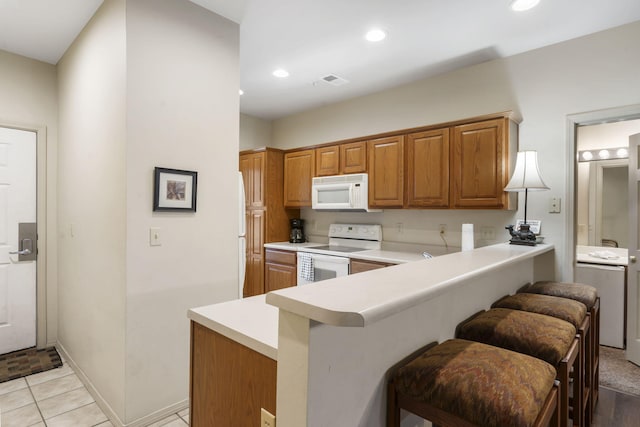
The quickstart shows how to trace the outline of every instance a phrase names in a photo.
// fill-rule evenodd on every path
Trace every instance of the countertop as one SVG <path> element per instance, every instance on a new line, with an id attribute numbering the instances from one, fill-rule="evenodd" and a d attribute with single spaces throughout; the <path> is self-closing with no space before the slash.
<path id="1" fill-rule="evenodd" d="M 461 250 L 456 247 L 452 247 L 448 250 L 445 247 L 437 246 L 383 242 L 381 250 L 365 250 L 357 252 L 341 253 L 338 255 L 343 257 L 396 264 L 400 264 L 415 261 L 420 261 L 425 259 L 422 254 L 425 250 L 435 256 L 443 255 L 450 251 L 452 253 Z M 298 251 L 305 248 L 309 248 L 326 245 L 327 243 L 312 242 L 300 243 L 277 242 L 263 244 L 267 248 L 294 251 Z"/>
<path id="2" fill-rule="evenodd" d="M 188 310 L 187 317 L 198 323 L 272 359 L 277 361 L 278 333 L 278 308 L 265 303 L 265 295 L 257 295 L 257 296 L 195 308 Z"/>
<path id="3" fill-rule="evenodd" d="M 440 295 L 463 281 L 490 270 L 524 260 L 553 250 L 553 245 L 543 244 L 532 247 L 513 245 L 503 243 L 469 251 L 454 253 L 420 261 L 406 263 L 386 268 L 270 292 L 266 297 L 267 303 L 301 316 L 323 323 L 336 326 L 357 326 L 362 327 L 385 318 Z"/>
<path id="4" fill-rule="evenodd" d="M 586 246 L 578 245 L 576 248 L 576 258 L 578 262 L 584 263 L 605 265 L 624 266 L 628 266 L 628 249 L 624 248 L 601 247 L 593 246 Z M 588 255 L 590 254 L 588 253 L 601 252 L 603 251 L 612 252 L 618 256 L 618 258 L 612 259 L 605 259 Z"/>

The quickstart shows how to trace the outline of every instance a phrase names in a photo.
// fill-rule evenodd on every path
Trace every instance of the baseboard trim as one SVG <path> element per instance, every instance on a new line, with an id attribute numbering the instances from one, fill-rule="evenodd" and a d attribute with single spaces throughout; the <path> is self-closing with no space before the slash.
<path id="1" fill-rule="evenodd" d="M 136 420 L 128 424 L 123 423 L 116 413 L 98 391 L 84 372 L 78 366 L 69 355 L 62 344 L 58 342 L 54 345 L 61 354 L 65 361 L 77 375 L 80 380 L 94 399 L 96 403 L 109 419 L 110 422 L 116 427 L 143 427 L 165 418 L 173 414 L 188 408 L 189 406 L 189 400 L 187 399 L 168 406 Z"/>

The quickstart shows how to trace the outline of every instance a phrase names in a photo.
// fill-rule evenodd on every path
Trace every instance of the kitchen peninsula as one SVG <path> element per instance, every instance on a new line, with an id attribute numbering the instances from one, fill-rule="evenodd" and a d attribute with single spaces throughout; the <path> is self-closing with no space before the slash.
<path id="1" fill-rule="evenodd" d="M 191 426 L 211 425 L 212 416 L 224 416 L 232 410 L 229 396 L 221 395 L 216 379 L 207 376 L 212 374 L 211 367 L 224 360 L 233 360 L 219 353 L 215 346 L 203 350 L 198 338 L 204 330 L 255 355 L 258 360 L 277 362 L 276 385 L 271 385 L 271 392 L 260 390 L 262 378 L 253 366 L 238 367 L 239 361 L 226 368 L 239 374 L 236 386 L 251 384 L 246 390 L 233 392 L 245 407 L 249 422 L 233 420 L 235 425 L 258 425 L 260 405 L 273 412 L 269 399 L 276 395 L 277 421 L 279 427 L 322 426 L 385 426 L 385 374 L 392 365 L 426 343 L 451 338 L 457 324 L 477 311 L 488 308 L 492 302 L 531 281 L 553 278 L 553 245 L 528 247 L 499 244 L 465 252 L 455 253 L 308 285 L 278 290 L 262 296 L 189 310 L 188 316 L 192 321 Z M 409 418 L 402 425 L 416 425 Z M 233 381 L 233 376 L 225 375 L 224 381 Z M 208 354 L 211 360 L 203 360 L 202 354 Z M 197 419 L 208 415 L 208 421 Z"/>

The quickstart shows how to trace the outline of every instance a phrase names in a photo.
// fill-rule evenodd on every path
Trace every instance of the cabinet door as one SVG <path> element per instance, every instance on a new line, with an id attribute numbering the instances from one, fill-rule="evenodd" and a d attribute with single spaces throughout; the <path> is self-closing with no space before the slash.
<path id="1" fill-rule="evenodd" d="M 252 155 L 250 154 L 240 155 L 239 162 L 239 170 L 242 174 L 245 194 L 245 206 L 249 206 L 251 202 L 252 193 L 252 185 L 253 175 L 251 170 L 252 160 Z"/>
<path id="2" fill-rule="evenodd" d="M 365 173 L 367 170 L 367 144 L 365 140 L 360 142 L 357 142 L 340 145 L 340 170 L 342 174 L 361 173 Z"/>
<path id="3" fill-rule="evenodd" d="M 247 228 L 246 233 L 247 248 L 246 271 L 243 293 L 245 297 L 256 295 L 264 293 L 264 259 L 263 255 L 264 233 L 264 226 L 265 212 L 262 210 L 249 210 L 247 213 Z"/>
<path id="4" fill-rule="evenodd" d="M 368 142 L 369 166 L 369 206 L 381 208 L 401 208 L 403 205 L 403 187 L 404 139 L 403 135 L 377 139 Z"/>
<path id="5" fill-rule="evenodd" d="M 265 293 L 268 292 L 279 289 L 296 286 L 297 282 L 297 267 L 293 266 L 273 263 L 265 263 Z"/>
<path id="6" fill-rule="evenodd" d="M 336 145 L 337 146 L 324 147 L 315 149 L 315 159 L 316 163 L 315 176 L 325 176 L 338 175 L 340 172 L 340 147 Z"/>
<path id="7" fill-rule="evenodd" d="M 453 127 L 453 131 L 451 168 L 452 172 L 452 208 L 507 208 L 508 201 L 507 194 L 504 190 L 508 179 L 508 145 L 504 119 L 497 119 Z"/>
<path id="8" fill-rule="evenodd" d="M 445 208 L 449 206 L 449 128 L 446 128 L 411 134 L 407 135 L 407 207 L 438 207 Z"/>
<path id="9" fill-rule="evenodd" d="M 255 207 L 265 207 L 265 202 L 264 187 L 265 153 L 257 153 L 252 155 L 250 162 L 251 164 L 251 185 L 250 206 Z"/>
<path id="10" fill-rule="evenodd" d="M 312 150 L 303 150 L 286 153 L 284 161 L 284 205 L 288 207 L 302 207 L 311 206 L 311 191 L 312 177 L 314 176 L 315 162 L 315 152 Z"/>

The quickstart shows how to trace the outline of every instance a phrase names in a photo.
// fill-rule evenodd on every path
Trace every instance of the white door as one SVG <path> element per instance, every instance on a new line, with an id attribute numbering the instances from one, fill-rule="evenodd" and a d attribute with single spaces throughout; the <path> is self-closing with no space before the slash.
<path id="1" fill-rule="evenodd" d="M 640 189 L 640 167 L 639 163 L 640 149 L 640 134 L 629 136 L 629 243 L 628 247 L 629 253 L 627 301 L 627 347 L 626 356 L 628 360 L 640 366 L 640 313 L 639 309 L 640 289 L 640 273 L 637 262 L 640 257 L 639 247 L 640 237 L 640 226 L 638 212 L 638 205 Z"/>
<path id="2" fill-rule="evenodd" d="M 19 255 L 9 253 L 19 251 L 18 223 L 36 223 L 36 134 L 32 132 L 5 128 L 0 127 L 0 354 L 35 346 L 36 342 L 36 261 L 19 261 Z M 35 251 L 35 241 L 32 247 Z"/>

